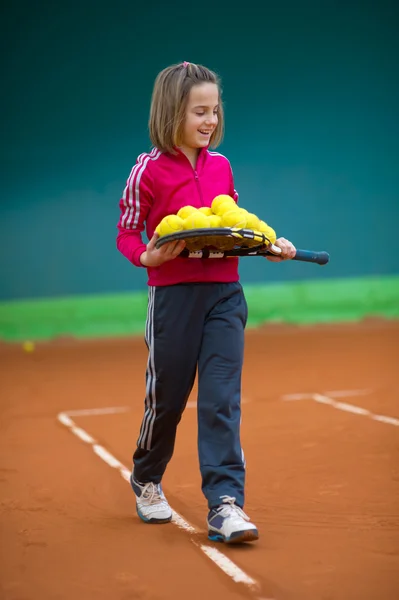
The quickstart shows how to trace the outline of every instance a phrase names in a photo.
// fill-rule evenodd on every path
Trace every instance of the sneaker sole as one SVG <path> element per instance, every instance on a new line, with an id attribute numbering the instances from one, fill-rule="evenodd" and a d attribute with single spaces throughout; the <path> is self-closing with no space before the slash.
<path id="1" fill-rule="evenodd" d="M 245 543 L 255 541 L 259 539 L 259 535 L 257 529 L 253 529 L 249 530 L 246 530 L 233 533 L 229 538 L 227 538 L 221 534 L 213 531 L 208 531 L 208 539 L 212 541 L 219 542 L 223 542 L 227 544 Z"/>
<path id="2" fill-rule="evenodd" d="M 172 515 L 169 517 L 161 519 L 157 518 L 147 518 L 141 513 L 140 512 L 137 506 L 136 507 L 136 511 L 139 517 L 144 523 L 151 524 L 163 524 L 170 523 L 172 519 Z"/>

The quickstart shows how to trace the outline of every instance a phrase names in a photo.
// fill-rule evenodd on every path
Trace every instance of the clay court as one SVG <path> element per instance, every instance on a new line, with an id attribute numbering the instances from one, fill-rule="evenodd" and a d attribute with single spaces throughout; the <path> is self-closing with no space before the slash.
<path id="1" fill-rule="evenodd" d="M 179 427 L 175 454 L 164 479 L 164 490 L 176 514 L 174 523 L 160 526 L 144 525 L 135 514 L 134 497 L 126 480 L 143 410 L 146 349 L 142 338 L 80 342 L 69 340 L 39 343 L 33 353 L 23 352 L 20 345 L 1 345 L 1 558 L 0 597 L 5 600 L 134 600 L 214 600 L 260 599 L 265 600 L 396 600 L 399 596 L 399 322 L 371 320 L 360 324 L 313 326 L 270 326 L 247 331 L 243 389 L 242 443 L 247 461 L 247 511 L 260 530 L 260 540 L 252 545 L 229 547 L 207 541 L 205 526 L 206 506 L 200 487 L 196 447 L 195 389 Z"/>

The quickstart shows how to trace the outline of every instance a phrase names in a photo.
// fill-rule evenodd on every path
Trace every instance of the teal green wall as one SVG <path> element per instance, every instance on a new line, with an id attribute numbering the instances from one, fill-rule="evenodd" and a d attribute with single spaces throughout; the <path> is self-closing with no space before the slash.
<path id="1" fill-rule="evenodd" d="M 241 278 L 247 283 L 399 273 L 396 242 L 399 211 L 399 147 L 398 3 L 385 1 L 290 1 L 255 3 L 196 3 L 159 1 L 144 3 L 128 1 L 33 2 L 21 1 L 2 9 L 0 45 L 3 58 L 0 213 L 0 299 L 11 299 L 145 289 L 145 271 L 131 267 L 115 248 L 119 196 L 137 155 L 148 149 L 147 119 L 152 83 L 158 71 L 169 64 L 183 60 L 203 63 L 219 72 L 223 80 L 227 125 L 226 136 L 221 150 L 232 162 L 241 204 L 256 212 L 299 247 L 329 250 L 332 262 L 325 268 L 296 263 L 277 265 L 249 259 L 241 260 Z M 374 243 L 381 244 L 383 251 L 370 250 Z"/>

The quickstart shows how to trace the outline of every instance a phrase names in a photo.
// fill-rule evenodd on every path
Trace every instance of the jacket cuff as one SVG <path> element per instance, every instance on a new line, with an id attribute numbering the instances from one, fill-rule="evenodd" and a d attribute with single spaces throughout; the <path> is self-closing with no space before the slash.
<path id="1" fill-rule="evenodd" d="M 140 262 L 140 258 L 146 249 L 146 244 L 143 244 L 138 247 L 137 247 L 133 253 L 131 261 L 135 266 L 145 268 L 143 264 Z"/>

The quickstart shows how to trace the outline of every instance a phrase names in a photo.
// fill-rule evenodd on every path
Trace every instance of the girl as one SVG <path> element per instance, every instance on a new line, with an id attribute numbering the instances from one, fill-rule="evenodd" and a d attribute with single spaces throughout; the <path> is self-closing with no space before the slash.
<path id="1" fill-rule="evenodd" d="M 133 460 L 131 483 L 136 499 L 138 516 L 147 523 L 165 523 L 172 519 L 172 511 L 162 491 L 161 480 L 173 453 L 177 428 L 198 371 L 198 449 L 203 492 L 210 507 L 207 522 L 210 539 L 229 543 L 258 540 L 258 531 L 244 512 L 245 463 L 240 443 L 241 397 L 241 378 L 247 305 L 239 279 L 237 258 L 209 260 L 179 258 L 185 242 L 171 243 L 157 250 L 155 228 L 165 215 L 176 213 L 182 206 L 209 207 L 216 195 L 227 194 L 237 200 L 230 163 L 224 156 L 208 149 L 219 145 L 223 137 L 224 121 L 220 84 L 216 74 L 203 66 L 185 62 L 163 69 L 156 78 L 153 91 L 149 122 L 152 151 L 139 156 L 131 172 L 121 199 L 117 241 L 117 248 L 134 266 L 147 268 L 149 296 L 145 338 L 149 353 L 146 374 L 145 411 Z M 281 249 L 281 256 L 271 258 L 277 261 L 295 256 L 295 247 L 288 241 L 281 237 L 275 244 Z M 145 223 L 149 244 L 143 243 L 141 236 Z"/>

